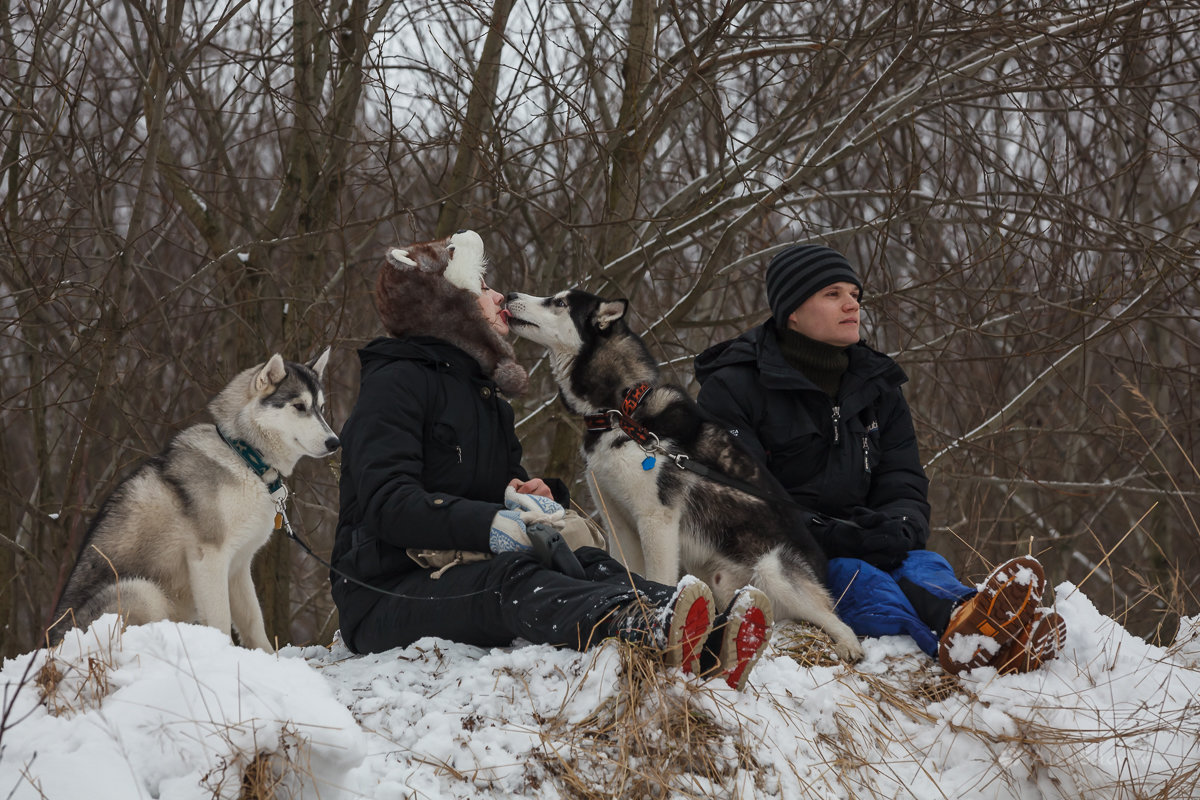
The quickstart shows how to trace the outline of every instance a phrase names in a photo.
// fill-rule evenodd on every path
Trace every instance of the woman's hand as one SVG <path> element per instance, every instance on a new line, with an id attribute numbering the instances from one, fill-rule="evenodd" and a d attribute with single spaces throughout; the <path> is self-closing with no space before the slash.
<path id="1" fill-rule="evenodd" d="M 507 486 L 515 488 L 518 493 L 525 494 L 534 494 L 549 499 L 553 499 L 553 495 L 550 489 L 542 479 L 538 478 L 533 478 L 527 481 L 514 478 Z"/>

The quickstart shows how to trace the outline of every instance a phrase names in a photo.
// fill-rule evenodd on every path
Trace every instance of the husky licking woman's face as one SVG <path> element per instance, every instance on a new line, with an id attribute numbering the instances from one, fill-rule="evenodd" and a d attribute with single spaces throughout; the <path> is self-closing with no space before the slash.
<path id="1" fill-rule="evenodd" d="M 507 311 L 503 309 L 503 297 L 486 286 L 487 259 L 481 237 L 473 231 L 464 230 L 445 238 L 389 249 L 376 281 L 375 299 L 380 318 L 389 334 L 396 337 L 429 336 L 454 344 L 475 359 L 505 394 L 519 395 L 527 387 L 527 375 L 516 361 L 511 345 L 504 338 L 509 332 Z"/>
<path id="2" fill-rule="evenodd" d="M 480 310 L 485 321 L 501 336 L 506 336 L 510 331 L 508 321 L 511 315 L 504 306 L 505 298 L 503 294 L 489 287 L 484 283 L 477 299 Z"/>

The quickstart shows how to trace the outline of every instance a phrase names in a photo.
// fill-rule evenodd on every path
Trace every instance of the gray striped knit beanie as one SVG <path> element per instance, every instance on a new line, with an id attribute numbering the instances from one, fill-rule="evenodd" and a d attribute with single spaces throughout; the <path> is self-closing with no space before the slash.
<path id="1" fill-rule="evenodd" d="M 792 312 L 806 300 L 825 287 L 838 282 L 848 282 L 857 286 L 862 292 L 862 283 L 852 267 L 843 255 L 825 246 L 804 244 L 790 247 L 776 255 L 769 263 L 766 274 L 766 291 L 769 306 L 778 327 L 782 329 L 787 327 L 787 321 Z"/>

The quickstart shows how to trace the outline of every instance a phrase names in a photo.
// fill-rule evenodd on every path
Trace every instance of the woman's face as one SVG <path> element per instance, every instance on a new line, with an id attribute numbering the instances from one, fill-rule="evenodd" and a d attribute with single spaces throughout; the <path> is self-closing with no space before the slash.
<path id="1" fill-rule="evenodd" d="M 503 308 L 504 295 L 483 284 L 481 293 L 477 296 L 477 301 L 484 319 L 493 329 L 502 336 L 508 335 L 509 331 L 508 319 L 510 315 L 507 309 Z"/>
<path id="2" fill-rule="evenodd" d="M 860 310 L 859 298 L 860 290 L 854 283 L 838 282 L 825 287 L 810 297 L 788 316 L 788 328 L 810 338 L 833 346 L 844 347 L 859 342 Z"/>

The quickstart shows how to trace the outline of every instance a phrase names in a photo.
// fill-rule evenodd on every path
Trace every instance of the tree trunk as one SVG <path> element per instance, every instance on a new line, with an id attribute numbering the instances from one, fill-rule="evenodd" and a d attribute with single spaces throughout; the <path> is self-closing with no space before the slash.
<path id="1" fill-rule="evenodd" d="M 466 209 L 470 192 L 479 179 L 480 163 L 485 144 L 485 134 L 491 130 L 491 123 L 501 69 L 500 58 L 509 17 L 514 5 L 514 0 L 498 0 L 494 4 L 487 34 L 467 102 L 466 115 L 461 124 L 460 138 L 450 180 L 445 189 L 446 199 L 442 207 L 434 233 L 434 239 L 448 236 L 465 225 L 469 215 Z"/>

